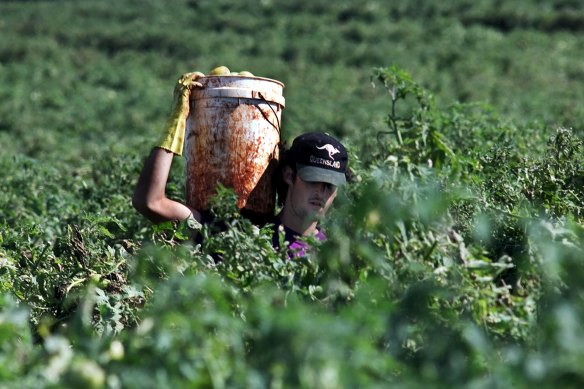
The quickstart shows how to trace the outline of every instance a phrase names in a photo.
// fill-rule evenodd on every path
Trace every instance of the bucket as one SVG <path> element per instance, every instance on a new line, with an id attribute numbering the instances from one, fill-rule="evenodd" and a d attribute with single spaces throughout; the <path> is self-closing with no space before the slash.
<path id="1" fill-rule="evenodd" d="M 253 216 L 270 216 L 274 213 L 276 191 L 272 183 L 272 177 L 278 164 L 279 154 L 281 113 L 286 101 L 282 95 L 284 84 L 275 80 L 258 77 L 228 76 L 207 76 L 196 80 L 202 84 L 202 88 L 195 88 L 191 94 L 191 107 L 187 123 L 187 131 L 185 152 L 186 160 L 186 200 L 188 205 L 199 210 L 208 210 L 211 197 L 215 195 L 218 183 L 233 189 L 238 198 L 237 207 Z"/>

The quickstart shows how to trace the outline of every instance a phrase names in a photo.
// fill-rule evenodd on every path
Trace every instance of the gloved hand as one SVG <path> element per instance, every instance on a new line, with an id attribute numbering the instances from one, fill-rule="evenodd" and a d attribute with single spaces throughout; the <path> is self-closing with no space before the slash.
<path id="1" fill-rule="evenodd" d="M 191 72 L 182 75 L 178 81 L 174 89 L 172 110 L 167 121 L 162 138 L 157 146 L 172 152 L 177 155 L 182 155 L 183 146 L 185 137 L 186 120 L 189 114 L 189 103 L 191 91 L 195 87 L 203 87 L 200 83 L 196 81 L 199 77 L 204 77 L 204 74 L 200 72 Z"/>

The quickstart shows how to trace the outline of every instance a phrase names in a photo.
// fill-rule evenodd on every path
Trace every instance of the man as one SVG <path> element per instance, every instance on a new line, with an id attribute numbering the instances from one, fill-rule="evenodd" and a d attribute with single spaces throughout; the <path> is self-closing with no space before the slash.
<path id="1" fill-rule="evenodd" d="M 278 231 L 283 229 L 290 250 L 294 251 L 294 255 L 303 255 L 308 248 L 301 237 L 315 236 L 319 240 L 325 240 L 324 234 L 318 227 L 319 220 L 324 217 L 337 195 L 337 187 L 345 183 L 346 178 L 348 158 L 346 149 L 339 141 L 323 133 L 309 133 L 297 137 L 288 151 L 284 153 L 281 161 L 280 178 L 285 188 L 278 193 L 284 199 L 281 212 L 275 217 L 274 223 L 276 227 L 273 242 L 274 248 L 279 246 Z M 174 155 L 181 155 L 184 141 L 186 122 L 189 112 L 189 99 L 192 89 L 201 85 L 196 80 L 204 74 L 196 72 L 183 75 L 175 86 L 173 108 L 160 144 L 152 150 L 141 172 L 132 201 L 135 208 L 154 223 L 186 220 L 189 226 L 196 228 L 200 227 L 200 222 L 206 222 L 206 213 L 166 197 L 165 189 Z"/>
<path id="2" fill-rule="evenodd" d="M 346 183 L 348 157 L 345 147 L 336 139 L 326 134 L 314 132 L 301 135 L 294 140 L 290 149 L 284 153 L 281 162 L 281 179 L 287 186 L 285 194 L 281 190 L 278 194 L 284 198 L 282 209 L 275 221 L 275 225 L 283 227 L 286 241 L 290 244 L 289 249 L 299 255 L 303 255 L 308 248 L 305 242 L 297 238 L 314 235 L 318 240 L 325 240 L 325 235 L 318 227 L 319 220 L 323 218 L 332 204 L 337 194 L 337 187 Z M 278 247 L 277 233 L 273 240 L 273 246 Z"/>

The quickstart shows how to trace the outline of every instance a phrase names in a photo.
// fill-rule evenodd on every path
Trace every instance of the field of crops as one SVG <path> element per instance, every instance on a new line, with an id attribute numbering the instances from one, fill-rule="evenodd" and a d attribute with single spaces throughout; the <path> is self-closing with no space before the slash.
<path id="1" fill-rule="evenodd" d="M 325 388 L 510 387 L 579 388 L 584 386 L 584 34 L 584 4 L 576 0 L 477 1 L 227 0 L 14 1 L 0 1 L 0 387 L 175 388 Z M 353 180 L 340 192 L 330 216 L 323 223 L 329 238 L 309 257 L 294 261 L 272 249 L 270 228 L 259 229 L 237 214 L 233 192 L 220 189 L 212 212 L 230 222 L 220 234 L 207 227 L 202 245 L 185 240 L 185 230 L 170 223 L 154 226 L 132 208 L 131 197 L 145 157 L 158 140 L 171 106 L 173 85 L 182 73 L 197 70 L 206 72 L 219 65 L 283 81 L 286 106 L 282 116 L 282 139 L 288 142 L 303 131 L 328 131 L 348 145 Z M 175 158 L 166 194 L 183 200 L 185 187 L 184 158 Z"/>

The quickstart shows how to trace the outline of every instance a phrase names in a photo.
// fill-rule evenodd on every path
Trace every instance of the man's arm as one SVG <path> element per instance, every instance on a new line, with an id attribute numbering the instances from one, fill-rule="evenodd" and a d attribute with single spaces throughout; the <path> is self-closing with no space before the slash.
<path id="1" fill-rule="evenodd" d="M 165 189 L 174 154 L 156 146 L 151 152 L 145 163 L 136 186 L 132 200 L 133 206 L 141 213 L 154 223 L 158 223 L 171 220 L 183 220 L 189 217 L 191 212 L 197 221 L 201 221 L 201 215 L 198 211 L 190 208 L 184 204 L 166 197 Z"/>
<path id="2" fill-rule="evenodd" d="M 182 155 L 185 133 L 186 122 L 190 109 L 189 105 L 190 95 L 193 88 L 202 86 L 196 80 L 204 75 L 199 72 L 184 73 L 174 87 L 172 109 L 166 124 L 163 135 L 158 146 L 152 150 L 142 170 L 131 202 L 135 208 L 153 222 L 158 223 L 171 220 L 184 220 L 192 214 L 196 220 L 201 221 L 201 213 L 179 202 L 166 197 L 165 190 L 174 155 Z"/>

